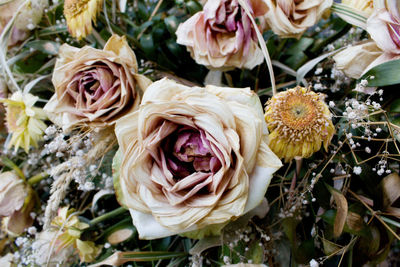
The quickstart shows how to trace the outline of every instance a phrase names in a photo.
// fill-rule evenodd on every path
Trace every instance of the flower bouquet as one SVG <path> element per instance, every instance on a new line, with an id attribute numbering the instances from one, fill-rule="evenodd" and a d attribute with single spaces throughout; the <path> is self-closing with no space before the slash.
<path id="1" fill-rule="evenodd" d="M 360 266 L 398 266 L 400 246 L 400 95 L 397 88 L 400 84 L 400 6 L 397 0 L 207 0 L 137 0 L 133 1 L 85 0 L 1 0 L 0 7 L 0 266 Z"/>

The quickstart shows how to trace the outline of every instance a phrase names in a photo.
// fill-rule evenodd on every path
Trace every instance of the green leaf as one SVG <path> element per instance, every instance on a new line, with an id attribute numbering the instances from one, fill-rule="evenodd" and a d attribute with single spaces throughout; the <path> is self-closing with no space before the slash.
<path id="1" fill-rule="evenodd" d="M 172 258 L 185 256 L 188 255 L 184 252 L 171 252 L 155 251 L 152 251 L 148 252 L 123 252 L 123 259 L 126 259 L 130 261 L 152 261 L 166 259 L 170 259 Z"/>
<path id="2" fill-rule="evenodd" d="M 55 25 L 43 29 L 39 31 L 39 36 L 56 35 L 54 34 L 64 33 L 68 32 L 68 30 L 67 26 L 63 25 Z"/>
<path id="3" fill-rule="evenodd" d="M 165 24 L 167 29 L 170 33 L 171 35 L 175 35 L 175 33 L 178 27 L 179 23 L 178 18 L 177 20 L 176 16 L 170 16 L 164 19 L 164 24 Z"/>
<path id="4" fill-rule="evenodd" d="M 154 261 L 169 259 L 185 256 L 188 254 L 184 252 L 177 252 L 155 251 L 149 251 L 145 252 L 141 251 L 123 252 L 118 251 L 106 259 L 96 264 L 90 265 L 90 267 L 98 267 L 106 265 L 118 266 L 131 261 L 137 262 Z"/>
<path id="5" fill-rule="evenodd" d="M 367 79 L 368 81 L 368 86 L 386 86 L 390 85 L 399 84 L 400 82 L 400 60 L 391 60 L 393 61 L 386 62 L 375 67 L 368 71 L 361 79 Z M 372 76 L 374 76 L 374 79 L 371 79 Z"/>
<path id="6" fill-rule="evenodd" d="M 394 100 L 390 106 L 390 112 L 396 113 L 400 113 L 400 99 L 395 99 L 397 100 Z"/>
<path id="7" fill-rule="evenodd" d="M 36 40 L 26 44 L 27 47 L 32 48 L 36 50 L 40 51 L 46 54 L 53 55 L 57 55 L 59 50 L 60 44 L 56 42 L 45 40 Z"/>
<path id="8" fill-rule="evenodd" d="M 202 6 L 199 2 L 195 1 L 189 1 L 186 3 L 186 7 L 191 15 L 193 15 L 198 12 L 202 10 L 203 7 Z"/>
<path id="9" fill-rule="evenodd" d="M 291 55 L 295 55 L 303 51 L 304 51 L 312 45 L 314 41 L 314 39 L 306 37 L 302 37 L 302 38 L 291 46 L 286 52 L 287 54 Z"/>
<path id="10" fill-rule="evenodd" d="M 249 250 L 247 251 L 246 256 L 247 259 L 251 259 L 253 264 L 262 264 L 264 260 L 264 251 L 262 246 L 260 246 L 260 240 L 253 240 L 249 246 Z"/>
<path id="11" fill-rule="evenodd" d="M 332 6 L 332 10 L 337 14 L 344 20 L 349 23 L 356 26 L 366 29 L 367 16 L 369 15 L 366 13 L 353 8 L 345 4 L 338 3 L 334 3 Z"/>

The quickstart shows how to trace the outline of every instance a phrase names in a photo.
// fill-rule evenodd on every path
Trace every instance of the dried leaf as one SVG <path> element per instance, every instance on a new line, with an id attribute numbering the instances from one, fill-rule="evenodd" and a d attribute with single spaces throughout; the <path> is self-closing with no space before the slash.
<path id="1" fill-rule="evenodd" d="M 328 185 L 326 185 L 333 197 L 337 207 L 337 211 L 334 224 L 334 237 L 339 237 L 341 234 L 345 225 L 348 212 L 348 204 L 346 199 L 341 192 L 335 189 Z"/>
<path id="2" fill-rule="evenodd" d="M 356 232 L 360 232 L 362 231 L 364 226 L 362 216 L 354 212 L 349 211 L 346 219 L 346 223 L 349 229 L 350 230 Z"/>
<path id="3" fill-rule="evenodd" d="M 400 195 L 400 176 L 396 173 L 392 173 L 384 178 L 381 182 L 383 198 L 383 207 L 386 209 L 390 207 L 395 202 L 399 199 Z"/>
<path id="4" fill-rule="evenodd" d="M 325 255 L 329 256 L 330 255 L 337 254 L 342 248 L 342 247 L 328 240 L 321 237 L 322 242 L 324 250 Z"/>

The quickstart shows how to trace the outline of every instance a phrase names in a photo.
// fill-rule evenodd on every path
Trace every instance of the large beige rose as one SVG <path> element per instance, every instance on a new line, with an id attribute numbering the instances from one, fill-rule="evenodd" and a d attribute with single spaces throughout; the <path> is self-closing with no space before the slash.
<path id="1" fill-rule="evenodd" d="M 182 45 L 185 45 L 197 63 L 204 65 L 210 68 L 225 68 L 229 69 L 234 67 L 251 69 L 263 62 L 263 55 L 261 50 L 258 45 L 255 30 L 249 18 L 246 14 L 244 10 L 239 4 L 237 0 L 215 0 L 206 2 L 203 11 L 197 13 L 185 22 L 179 25 L 177 32 L 177 42 Z M 267 11 L 265 0 L 253 0 L 247 1 L 252 12 L 259 22 L 262 31 L 263 26 L 264 16 Z"/>
<path id="2" fill-rule="evenodd" d="M 115 185 L 118 198 L 122 205 L 130 209 L 133 221 L 142 239 L 152 239 L 203 228 L 210 225 L 225 223 L 240 216 L 253 209 L 262 202 L 273 173 L 281 167 L 281 162 L 268 146 L 268 132 L 259 98 L 249 89 L 208 86 L 204 88 L 184 86 L 164 78 L 148 87 L 143 97 L 142 103 L 138 110 L 129 114 L 117 121 L 115 131 L 120 148 L 114 162 L 121 158 L 120 166 L 115 168 L 116 174 Z"/>
<path id="3" fill-rule="evenodd" d="M 60 58 L 57 60 L 52 79 L 55 89 L 55 93 L 44 109 L 50 113 L 49 117 L 52 121 L 65 129 L 76 126 L 97 126 L 101 127 L 111 125 L 120 117 L 136 108 L 140 102 L 139 90 L 144 90 L 151 82 L 143 76 L 137 73 L 138 66 L 135 55 L 124 38 L 113 34 L 106 44 L 103 51 L 86 46 L 81 49 L 64 44 L 60 49 Z"/>
<path id="4" fill-rule="evenodd" d="M 22 208 L 26 197 L 28 194 L 27 186 L 24 183 L 22 179 L 18 177 L 15 173 L 11 172 L 5 172 L 0 174 L 0 216 L 10 216 L 16 211 Z"/>
<path id="5" fill-rule="evenodd" d="M 310 27 L 316 24 L 326 10 L 331 7 L 333 1 L 331 0 L 266 0 L 269 10 L 265 17 L 269 26 L 278 35 L 282 37 L 293 37 L 298 38 Z"/>

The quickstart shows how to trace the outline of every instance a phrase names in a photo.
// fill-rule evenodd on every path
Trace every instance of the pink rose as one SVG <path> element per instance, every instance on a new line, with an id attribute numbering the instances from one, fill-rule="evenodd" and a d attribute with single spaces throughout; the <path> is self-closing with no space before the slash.
<path id="1" fill-rule="evenodd" d="M 186 46 L 191 55 L 198 64 L 204 65 L 210 68 L 230 68 L 234 67 L 251 69 L 263 62 L 263 55 L 258 45 L 255 31 L 251 22 L 244 10 L 239 4 L 237 0 L 213 0 L 206 3 L 203 11 L 197 13 L 184 23 L 180 24 L 176 33 L 178 43 Z M 247 2 L 253 14 L 258 20 L 262 29 L 264 22 L 263 16 L 267 11 L 267 7 L 263 0 L 252 0 Z"/>

